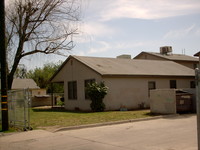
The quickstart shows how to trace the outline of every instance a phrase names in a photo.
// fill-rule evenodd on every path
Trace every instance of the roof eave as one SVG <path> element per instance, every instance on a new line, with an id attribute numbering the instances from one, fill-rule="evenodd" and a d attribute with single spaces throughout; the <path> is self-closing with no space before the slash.
<path id="1" fill-rule="evenodd" d="M 117 77 L 121 77 L 119 78 L 127 77 L 131 77 L 129 78 L 134 77 L 149 78 L 150 77 L 163 78 L 168 77 L 166 78 L 172 77 L 187 78 L 193 78 L 196 76 L 194 75 L 152 75 L 138 74 L 133 75 L 127 74 L 128 75 L 120 74 L 104 74 L 101 76 L 106 77 L 114 77 L 112 78 Z"/>

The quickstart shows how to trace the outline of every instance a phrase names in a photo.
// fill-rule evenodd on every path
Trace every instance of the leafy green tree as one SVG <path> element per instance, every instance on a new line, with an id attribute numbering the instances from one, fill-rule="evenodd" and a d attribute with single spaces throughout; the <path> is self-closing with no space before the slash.
<path id="1" fill-rule="evenodd" d="M 97 112 L 101 112 L 105 110 L 105 105 L 103 101 L 103 99 L 107 93 L 108 91 L 108 87 L 102 82 L 99 84 L 96 82 L 89 84 L 88 85 L 86 89 L 86 91 L 92 102 L 91 102 L 90 106 L 93 111 Z"/>
<path id="2" fill-rule="evenodd" d="M 47 90 L 47 92 L 51 92 L 51 91 L 55 92 L 62 93 L 64 92 L 63 87 L 63 85 L 61 84 L 55 84 L 51 85 L 49 82 L 49 80 L 58 69 L 62 63 L 63 62 L 60 62 L 56 64 L 52 63 L 45 64 L 43 68 L 37 68 L 33 70 L 30 70 L 27 74 L 28 78 L 32 78 L 37 84 L 40 88 L 46 88 Z"/>

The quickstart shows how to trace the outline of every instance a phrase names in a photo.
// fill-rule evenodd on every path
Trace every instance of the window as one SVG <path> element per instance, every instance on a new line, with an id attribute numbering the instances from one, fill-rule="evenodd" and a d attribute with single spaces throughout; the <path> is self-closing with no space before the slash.
<path id="1" fill-rule="evenodd" d="M 68 82 L 68 99 L 72 100 L 76 100 L 77 98 L 77 82 L 75 81 L 72 81 Z"/>
<path id="2" fill-rule="evenodd" d="M 195 86 L 195 81 L 190 81 L 190 88 L 195 88 L 196 84 Z"/>
<path id="3" fill-rule="evenodd" d="M 176 89 L 177 88 L 176 81 L 177 80 L 170 80 L 170 88 L 172 89 Z"/>
<path id="4" fill-rule="evenodd" d="M 86 92 L 86 88 L 88 85 L 89 84 L 96 82 L 95 81 L 95 79 L 87 79 L 89 80 L 85 80 L 85 85 L 84 83 L 85 89 L 85 99 L 89 99 L 89 97 Z"/>
<path id="5" fill-rule="evenodd" d="M 156 82 L 154 81 L 149 81 L 148 84 L 148 94 L 150 97 L 150 90 L 155 89 L 156 89 Z"/>

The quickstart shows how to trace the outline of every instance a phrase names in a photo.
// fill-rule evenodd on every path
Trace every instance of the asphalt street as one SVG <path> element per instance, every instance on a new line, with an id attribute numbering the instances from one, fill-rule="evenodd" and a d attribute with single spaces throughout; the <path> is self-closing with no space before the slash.
<path id="1" fill-rule="evenodd" d="M 151 120 L 133 122 L 121 124 L 87 128 L 81 129 L 63 131 L 55 132 L 51 132 L 42 130 L 38 130 L 30 131 L 26 132 L 16 133 L 9 135 L 0 136 L 0 150 L 197 150 L 197 138 L 196 115 L 181 115 L 168 118 L 162 118 Z"/>

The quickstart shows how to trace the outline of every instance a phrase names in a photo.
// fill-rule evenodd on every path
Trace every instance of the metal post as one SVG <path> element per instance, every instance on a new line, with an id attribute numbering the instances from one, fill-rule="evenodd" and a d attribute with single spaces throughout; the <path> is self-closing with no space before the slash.
<path id="1" fill-rule="evenodd" d="M 1 71 L 1 95 L 2 117 L 2 129 L 3 131 L 7 131 L 9 129 L 8 118 L 8 112 L 7 95 L 7 69 L 6 71 L 7 66 L 6 55 L 5 38 L 5 13 L 4 8 L 5 10 L 5 4 L 4 0 L 1 0 L 0 3 L 0 51 Z"/>
<path id="2" fill-rule="evenodd" d="M 196 107 L 197 111 L 196 109 L 197 115 L 197 131 L 198 145 L 198 150 L 200 150 L 200 71 L 197 67 L 195 70 L 196 84 Z"/>
<path id="3" fill-rule="evenodd" d="M 197 115 L 197 134 L 198 146 L 198 150 L 200 150 L 200 69 L 199 71 L 200 65 L 200 51 L 195 54 L 194 55 L 194 56 L 199 57 L 199 61 L 198 68 L 195 69 L 195 73 L 196 85 L 196 107 L 197 111 L 196 109 Z"/>
<path id="4" fill-rule="evenodd" d="M 26 111 L 26 107 L 27 97 L 26 93 L 27 95 L 26 91 L 27 92 L 25 88 L 23 91 L 24 96 L 23 100 L 24 114 L 24 119 L 23 117 L 24 121 L 24 131 L 26 131 L 26 130 L 27 124 L 26 126 L 27 119 L 26 114 L 27 116 Z"/>
<path id="5" fill-rule="evenodd" d="M 54 106 L 54 94 L 53 87 L 53 83 L 50 84 L 51 90 L 51 103 L 52 107 L 51 105 L 52 109 Z"/>

